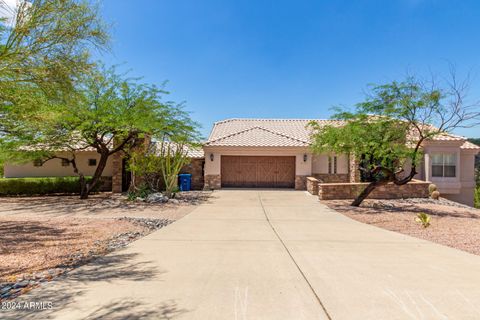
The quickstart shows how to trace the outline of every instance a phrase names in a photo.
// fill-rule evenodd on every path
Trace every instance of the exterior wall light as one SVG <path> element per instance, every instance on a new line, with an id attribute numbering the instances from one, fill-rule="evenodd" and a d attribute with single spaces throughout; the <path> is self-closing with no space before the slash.
<path id="1" fill-rule="evenodd" d="M 210 160 L 213 161 L 214 161 L 214 154 L 212 153 L 210 153 Z"/>
<path id="2" fill-rule="evenodd" d="M 304 154 L 303 157 L 303 161 L 306 162 L 307 160 L 307 154 Z"/>

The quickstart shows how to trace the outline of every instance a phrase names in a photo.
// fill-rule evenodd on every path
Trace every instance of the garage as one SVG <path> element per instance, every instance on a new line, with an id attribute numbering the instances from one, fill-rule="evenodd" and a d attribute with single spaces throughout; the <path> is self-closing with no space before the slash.
<path id="1" fill-rule="evenodd" d="M 221 183 L 222 187 L 264 188 L 295 188 L 295 156 L 221 156 Z"/>

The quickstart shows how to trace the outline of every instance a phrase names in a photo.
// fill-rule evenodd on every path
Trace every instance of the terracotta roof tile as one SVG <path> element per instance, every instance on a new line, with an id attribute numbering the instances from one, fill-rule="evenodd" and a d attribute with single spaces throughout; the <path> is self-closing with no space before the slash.
<path id="1" fill-rule="evenodd" d="M 468 141 L 465 141 L 463 145 L 459 148 L 463 149 L 467 149 L 480 150 L 480 146 L 479 146 Z"/>
<path id="2" fill-rule="evenodd" d="M 310 139 L 311 130 L 306 126 L 312 121 L 327 125 L 328 124 L 341 125 L 343 121 L 330 120 L 308 119 L 228 119 L 215 123 L 206 145 L 218 145 L 241 146 L 308 146 Z M 263 138 L 256 136 L 260 134 Z M 219 139 L 224 139 L 221 143 Z"/>
<path id="3" fill-rule="evenodd" d="M 307 126 L 312 120 L 322 125 L 331 125 L 338 126 L 344 124 L 344 121 L 335 120 L 313 119 L 248 119 L 234 118 L 216 122 L 206 143 L 207 146 L 239 146 L 262 147 L 270 146 L 281 147 L 307 147 L 310 141 L 311 129 Z M 467 141 L 465 137 L 447 133 L 434 136 L 433 140 L 438 141 L 466 141 L 460 148 L 465 149 L 475 149 L 479 147 Z"/>
<path id="4" fill-rule="evenodd" d="M 309 146 L 309 140 L 303 140 L 292 137 L 282 133 L 258 126 L 255 126 L 250 128 L 229 134 L 225 136 L 214 139 L 210 139 L 206 144 L 210 146 L 247 146 L 270 147 L 290 146 L 291 147 L 305 147 Z"/>

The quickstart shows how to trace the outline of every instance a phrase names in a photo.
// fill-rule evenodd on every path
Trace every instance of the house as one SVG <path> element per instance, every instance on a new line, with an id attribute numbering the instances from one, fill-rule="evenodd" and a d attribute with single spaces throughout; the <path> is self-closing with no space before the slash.
<path id="1" fill-rule="evenodd" d="M 299 190 L 306 189 L 307 177 L 314 177 L 324 183 L 351 183 L 360 182 L 360 175 L 354 158 L 344 154 L 312 154 L 310 147 L 310 130 L 307 125 L 311 120 L 303 119 L 229 119 L 215 123 L 208 139 L 204 145 L 205 163 L 205 189 L 218 189 L 224 187 L 240 188 L 245 187 L 292 188 Z M 436 184 L 443 197 L 473 206 L 473 195 L 475 186 L 474 175 L 474 156 L 480 152 L 480 147 L 468 142 L 465 138 L 445 133 L 423 144 L 424 160 L 415 179 L 432 182 Z M 341 125 L 341 121 L 331 120 L 313 120 L 321 124 Z"/>
<path id="2" fill-rule="evenodd" d="M 310 138 L 311 132 L 307 125 L 311 120 L 303 119 L 228 119 L 215 123 L 208 139 L 203 146 L 203 150 L 188 150 L 190 163 L 183 168 L 181 173 L 192 173 L 192 189 L 246 188 L 293 188 L 299 190 L 307 190 L 307 181 L 315 180 L 326 185 L 335 186 L 336 190 L 347 189 L 347 185 L 358 183 L 362 180 L 356 159 L 346 154 L 312 154 L 310 147 Z M 475 156 L 480 152 L 480 147 L 467 141 L 464 137 L 444 133 L 423 144 L 424 159 L 418 169 L 417 179 L 424 183 L 413 182 L 399 190 L 411 188 L 400 193 L 397 188 L 390 192 L 399 193 L 394 196 L 401 197 L 405 195 L 414 196 L 419 193 L 420 187 L 425 190 L 426 181 L 436 184 L 443 197 L 472 206 L 475 186 L 474 171 Z M 53 159 L 40 166 L 40 161 L 21 165 L 5 165 L 4 177 L 74 176 L 73 169 L 68 164 L 59 159 Z M 118 153 L 110 158 L 104 172 L 105 179 L 111 178 L 110 189 L 114 192 L 127 191 L 130 184 L 130 174 L 127 169 L 125 157 Z M 85 175 L 93 175 L 99 156 L 94 150 L 86 149 L 77 153 L 77 164 Z M 312 120 L 324 125 L 342 125 L 343 122 L 334 120 Z"/>
<path id="3" fill-rule="evenodd" d="M 21 164 L 6 164 L 4 167 L 4 178 L 39 177 L 59 177 L 76 176 L 70 163 L 59 159 L 52 159 L 43 163 L 39 160 Z M 109 157 L 106 166 L 102 174 L 102 186 L 101 190 L 105 191 L 122 192 L 127 191 L 130 185 L 131 177 L 131 173 L 128 171 L 127 160 L 121 153 L 117 153 Z M 192 188 L 198 190 L 203 189 L 204 184 L 203 177 L 203 171 L 204 161 L 203 150 L 199 149 L 188 150 L 188 155 L 190 162 L 182 168 L 181 173 L 188 173 L 192 174 Z M 92 176 L 96 169 L 100 156 L 94 148 L 89 147 L 75 152 L 76 163 L 79 170 L 86 176 Z M 58 152 L 57 156 L 70 158 L 72 154 L 65 152 Z"/>

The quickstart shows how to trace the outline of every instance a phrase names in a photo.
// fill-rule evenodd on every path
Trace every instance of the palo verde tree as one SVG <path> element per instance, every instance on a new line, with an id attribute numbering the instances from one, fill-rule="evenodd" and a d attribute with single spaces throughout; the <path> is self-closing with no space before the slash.
<path id="1" fill-rule="evenodd" d="M 97 7 L 87 0 L 42 0 L 18 1 L 14 4 L 0 0 L 0 43 L 0 163 L 12 160 L 12 153 L 15 159 L 28 160 L 30 155 L 24 152 L 16 152 L 23 146 L 43 140 L 34 129 L 42 124 L 52 123 L 57 105 L 65 106 L 75 90 L 75 85 L 82 76 L 90 72 L 94 66 L 89 59 L 91 50 L 95 48 L 101 50 L 108 47 L 109 38 L 104 24 L 99 16 Z"/>
<path id="2" fill-rule="evenodd" d="M 414 77 L 408 77 L 404 82 L 394 82 L 372 87 L 365 101 L 357 104 L 354 112 L 337 108 L 333 119 L 343 120 L 343 125 L 335 125 L 321 126 L 313 121 L 310 125 L 313 129 L 313 151 L 318 153 L 325 152 L 345 153 L 357 158 L 362 176 L 370 183 L 350 205 L 359 206 L 376 187 L 390 182 L 398 186 L 406 184 L 414 178 L 422 158 L 422 146 L 424 142 L 437 136 L 447 134 L 457 128 L 477 125 L 480 118 L 480 111 L 477 103 L 470 104 L 466 102 L 468 79 L 459 83 L 452 71 L 451 80 L 442 85 L 434 80 L 422 81 Z"/>
<path id="3" fill-rule="evenodd" d="M 127 152 L 146 136 L 151 137 L 161 136 L 168 133 L 174 136 L 177 130 L 177 124 L 188 119 L 188 114 L 182 111 L 180 107 L 170 102 L 162 102 L 161 98 L 166 92 L 151 85 L 139 83 L 137 79 L 129 79 L 119 75 L 112 69 L 107 70 L 101 69 L 87 75 L 77 83 L 75 92 L 69 99 L 56 104 L 49 103 L 48 113 L 42 122 L 26 120 L 22 122 L 22 135 L 5 136 L 3 145 L 8 147 L 10 161 L 17 159 L 21 161 L 27 157 L 41 159 L 45 162 L 55 159 L 62 159 L 71 164 L 73 172 L 80 177 L 81 189 L 80 198 L 85 199 L 98 183 L 110 157 L 115 154 L 122 151 Z M 86 181 L 84 173 L 79 170 L 76 161 L 76 156 L 81 150 L 92 149 L 99 153 L 100 157 L 94 174 L 90 181 Z"/>
<path id="4" fill-rule="evenodd" d="M 48 115 L 49 103 L 54 102 L 60 102 L 70 95 L 78 78 L 89 72 L 95 65 L 89 61 L 90 53 L 93 48 L 102 50 L 108 47 L 109 38 L 104 24 L 99 16 L 97 7 L 87 0 L 42 0 L 18 1 L 16 6 L 9 5 L 6 1 L 0 0 L 0 11 L 4 18 L 0 18 L 0 133 L 16 134 L 21 135 L 21 120 L 28 118 L 38 121 L 43 121 L 44 116 Z"/>

